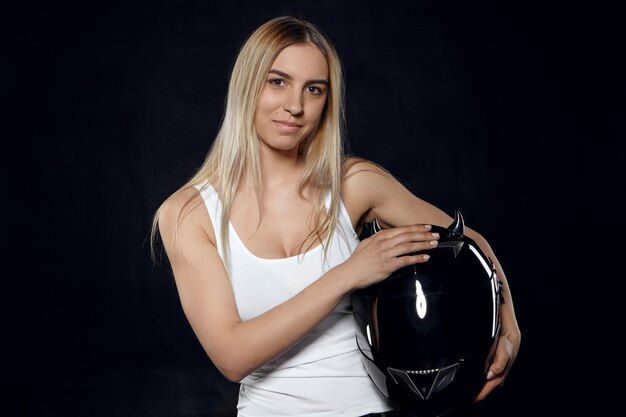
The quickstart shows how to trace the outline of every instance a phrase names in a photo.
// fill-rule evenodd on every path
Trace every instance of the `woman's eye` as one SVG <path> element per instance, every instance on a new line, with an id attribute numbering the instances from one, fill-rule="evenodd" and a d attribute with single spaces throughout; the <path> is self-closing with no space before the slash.
<path id="1" fill-rule="evenodd" d="M 323 92 L 322 88 L 315 86 L 311 86 L 307 87 L 308 92 L 309 92 L 315 95 L 319 95 L 323 94 Z"/>
<path id="2" fill-rule="evenodd" d="M 283 79 L 278 78 L 275 78 L 268 80 L 269 84 L 275 86 L 283 86 L 285 83 Z"/>

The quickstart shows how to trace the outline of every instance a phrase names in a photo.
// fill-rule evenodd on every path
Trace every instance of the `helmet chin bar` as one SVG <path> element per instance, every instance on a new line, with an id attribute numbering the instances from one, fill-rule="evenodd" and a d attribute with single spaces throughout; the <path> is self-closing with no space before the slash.
<path id="1" fill-rule="evenodd" d="M 438 417 L 470 402 L 478 393 L 485 382 L 486 372 L 493 358 L 500 329 L 501 290 L 494 265 L 473 240 L 464 235 L 464 224 L 461 213 L 457 210 L 454 221 L 448 228 L 433 226 L 431 231 L 440 233 L 439 247 L 426 251 L 432 256 L 428 262 L 402 268 L 380 283 L 356 291 L 352 293 L 357 342 L 367 372 L 379 391 L 394 407 L 414 416 L 425 417 Z M 364 239 L 380 231 L 380 224 L 375 220 L 364 225 L 360 238 Z"/>

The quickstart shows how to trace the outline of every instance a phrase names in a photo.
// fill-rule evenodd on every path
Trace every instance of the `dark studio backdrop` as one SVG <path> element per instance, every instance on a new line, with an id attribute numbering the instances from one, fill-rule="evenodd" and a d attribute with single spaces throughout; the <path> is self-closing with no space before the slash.
<path id="1" fill-rule="evenodd" d="M 398 1 L 276 1 L 269 3 L 250 1 L 138 1 L 27 6 L 15 11 L 9 71 L 4 90 L 10 94 L 18 129 L 7 139 L 22 150 L 26 162 L 7 152 L 5 167 L 22 166 L 6 173 L 28 195 L 6 199 L 12 217 L 3 216 L 11 233 L 3 246 L 9 258 L 5 346 L 13 349 L 7 360 L 3 407 L 11 416 L 116 417 L 166 417 L 233 416 L 238 387 L 217 373 L 194 336 L 182 312 L 173 279 L 166 264 L 154 265 L 150 258 L 148 238 L 151 217 L 158 205 L 200 166 L 221 120 L 229 73 L 239 47 L 251 31 L 270 18 L 289 12 L 318 24 L 335 43 L 345 67 L 349 151 L 382 164 L 416 194 L 451 214 L 460 208 L 467 223 L 487 236 L 508 275 L 523 336 L 521 351 L 504 387 L 458 415 L 467 416 L 548 414 L 569 407 L 600 412 L 614 408 L 624 387 L 620 378 L 622 299 L 620 291 L 624 194 L 620 175 L 624 165 L 625 115 L 623 70 L 624 30 L 616 12 L 602 3 Z"/>

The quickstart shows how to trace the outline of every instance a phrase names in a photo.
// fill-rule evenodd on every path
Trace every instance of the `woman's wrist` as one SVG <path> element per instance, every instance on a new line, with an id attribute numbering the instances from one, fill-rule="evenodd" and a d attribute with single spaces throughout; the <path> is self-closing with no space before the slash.
<path id="1" fill-rule="evenodd" d="M 337 296 L 343 297 L 349 294 L 356 288 L 355 281 L 353 275 L 348 272 L 346 267 L 345 262 L 336 266 L 327 272 L 324 277 L 337 292 Z"/>

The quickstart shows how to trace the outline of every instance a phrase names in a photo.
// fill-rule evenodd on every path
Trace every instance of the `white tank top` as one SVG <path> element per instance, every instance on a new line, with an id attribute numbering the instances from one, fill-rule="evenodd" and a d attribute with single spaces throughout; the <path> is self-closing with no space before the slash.
<path id="1" fill-rule="evenodd" d="M 239 401 L 237 406 L 239 417 L 265 417 L 286 416 L 329 417 L 346 416 L 353 417 L 392 410 L 387 402 L 379 393 L 366 373 L 355 339 L 355 329 L 349 295 L 337 306 L 335 310 L 298 343 L 286 352 L 240 381 Z M 249 251 L 229 221 L 229 267 L 227 268 L 241 319 L 245 321 L 255 317 L 288 300 L 323 275 L 327 271 L 346 260 L 355 249 L 359 241 L 344 204 L 340 202 L 340 213 L 337 227 L 325 258 L 321 244 L 303 254 L 286 258 L 274 259 L 259 258 Z M 222 211 L 222 205 L 214 188 L 208 184 L 198 188 L 208 210 L 215 233 L 218 250 L 223 260 L 220 222 Z"/>

